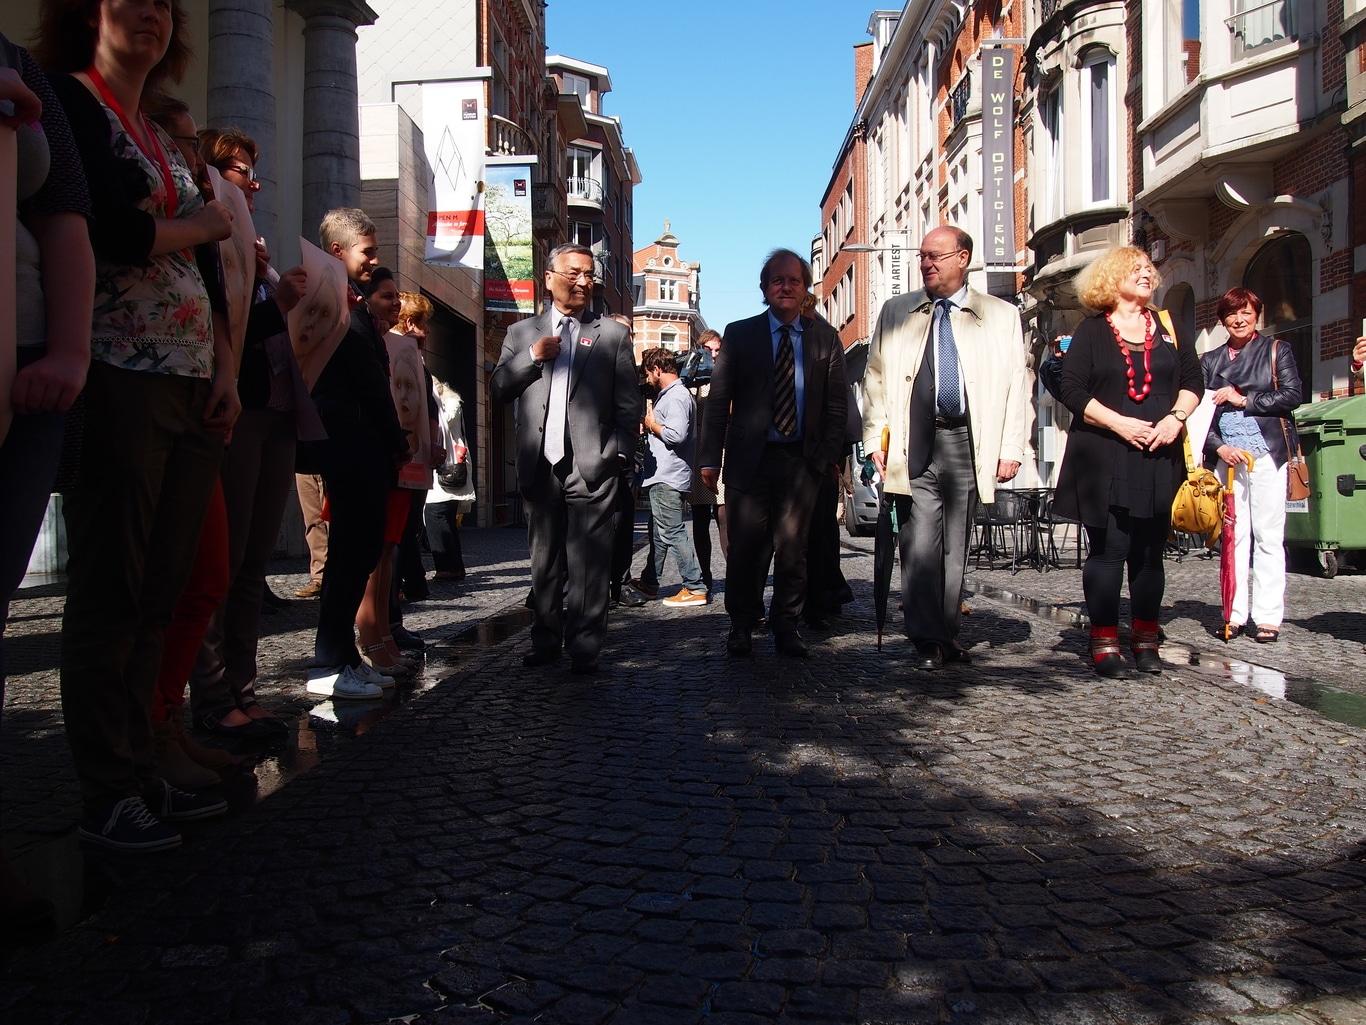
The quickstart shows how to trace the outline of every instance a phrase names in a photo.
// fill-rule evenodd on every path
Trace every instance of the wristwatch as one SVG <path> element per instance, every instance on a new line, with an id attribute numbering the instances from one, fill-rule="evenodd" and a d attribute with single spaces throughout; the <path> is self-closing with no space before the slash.
<path id="1" fill-rule="evenodd" d="M 1184 424 L 1188 418 L 1188 414 L 1178 409 L 1175 408 L 1169 411 L 1169 415 L 1177 419 L 1179 422 Z"/>

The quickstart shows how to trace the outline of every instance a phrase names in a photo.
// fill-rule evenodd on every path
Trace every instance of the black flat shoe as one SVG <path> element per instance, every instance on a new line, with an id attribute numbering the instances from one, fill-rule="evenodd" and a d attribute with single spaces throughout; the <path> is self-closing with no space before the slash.
<path id="1" fill-rule="evenodd" d="M 598 673 L 600 669 L 600 664 L 598 658 L 588 658 L 586 659 L 574 659 L 571 663 L 570 671 L 573 675 L 586 676 L 594 675 Z"/>
<path id="2" fill-rule="evenodd" d="M 522 657 L 521 663 L 524 667 L 531 668 L 547 666 L 557 663 L 560 658 L 560 652 L 556 650 L 542 650 L 534 649 Z"/>
<path id="3" fill-rule="evenodd" d="M 391 636 L 400 650 L 415 651 L 425 650 L 426 642 L 420 637 L 412 633 L 402 626 L 396 626 L 391 631 Z"/>
<path id="4" fill-rule="evenodd" d="M 234 726 L 223 723 L 217 714 L 203 714 L 196 718 L 195 723 L 198 728 L 217 737 L 245 742 L 263 743 L 276 740 L 283 734 L 288 732 L 288 727 L 280 723 L 284 730 L 278 730 L 267 725 L 268 720 L 249 719 L 248 722 Z"/>

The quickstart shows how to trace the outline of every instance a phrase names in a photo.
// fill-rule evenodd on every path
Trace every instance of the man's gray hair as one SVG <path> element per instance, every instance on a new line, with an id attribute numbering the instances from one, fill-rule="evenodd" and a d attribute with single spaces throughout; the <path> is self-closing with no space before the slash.
<path id="1" fill-rule="evenodd" d="M 376 226 L 369 216 L 360 208 L 334 208 L 325 214 L 319 227 L 319 239 L 321 247 L 326 251 L 335 243 L 346 249 L 353 246 L 362 236 L 376 236 Z"/>
<path id="2" fill-rule="evenodd" d="M 565 243 L 554 248 L 549 254 L 547 260 L 547 269 L 556 271 L 558 257 L 573 254 L 585 255 L 593 259 L 594 253 L 589 247 L 575 243 Z"/>

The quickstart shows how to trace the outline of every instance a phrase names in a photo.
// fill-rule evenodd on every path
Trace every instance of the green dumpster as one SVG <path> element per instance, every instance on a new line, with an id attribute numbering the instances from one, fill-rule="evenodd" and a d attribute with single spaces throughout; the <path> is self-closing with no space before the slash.
<path id="1" fill-rule="evenodd" d="M 1325 576 L 1332 577 L 1337 573 L 1341 552 L 1366 550 L 1366 395 L 1324 401 L 1301 407 L 1294 414 L 1310 476 L 1310 497 L 1304 502 L 1287 504 L 1285 539 L 1286 546 L 1315 549 Z"/>

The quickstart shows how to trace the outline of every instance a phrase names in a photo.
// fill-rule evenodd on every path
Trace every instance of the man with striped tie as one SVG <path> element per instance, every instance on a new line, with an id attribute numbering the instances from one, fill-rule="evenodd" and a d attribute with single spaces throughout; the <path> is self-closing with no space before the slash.
<path id="1" fill-rule="evenodd" d="M 729 542 L 726 577 L 726 609 L 732 623 L 726 647 L 734 657 L 752 654 L 751 632 L 763 616 L 766 555 L 772 545 L 775 581 L 769 622 L 779 654 L 802 659 L 809 654 L 797 628 L 806 595 L 806 547 L 812 515 L 822 476 L 834 473 L 842 455 L 848 397 L 842 346 L 832 327 L 819 318 L 800 317 L 801 305 L 812 282 L 811 266 L 793 250 L 777 249 L 769 256 L 760 273 L 760 285 L 768 311 L 727 326 L 711 381 L 699 459 L 701 483 L 715 492 L 724 456 Z"/>
<path id="2" fill-rule="evenodd" d="M 1024 454 L 1030 409 L 1021 321 L 1015 305 L 977 291 L 966 283 L 974 243 L 968 234 L 955 226 L 941 226 L 927 233 L 918 255 L 925 290 L 889 298 L 880 311 L 864 376 L 864 442 L 885 482 L 884 500 L 895 504 L 901 528 L 899 542 L 906 633 L 916 647 L 915 666 L 935 671 L 948 662 L 969 662 L 968 652 L 958 643 L 963 580 L 976 501 L 993 502 L 996 485 L 1014 479 Z M 891 442 L 884 463 L 880 438 L 887 427 Z"/>

